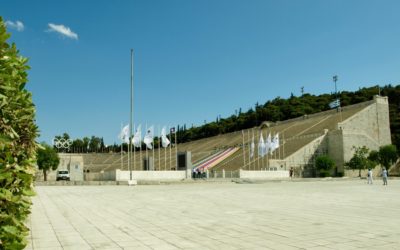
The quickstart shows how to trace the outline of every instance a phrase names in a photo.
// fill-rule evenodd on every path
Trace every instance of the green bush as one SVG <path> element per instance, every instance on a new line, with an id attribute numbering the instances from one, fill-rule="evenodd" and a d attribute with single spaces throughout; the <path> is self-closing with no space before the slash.
<path id="1" fill-rule="evenodd" d="M 32 102 L 31 94 L 24 88 L 27 81 L 27 59 L 20 56 L 15 44 L 10 45 L 6 42 L 10 35 L 6 33 L 5 24 L 0 16 L 0 249 L 23 249 L 27 243 L 25 238 L 28 233 L 28 229 L 24 223 L 30 211 L 31 202 L 29 197 L 34 194 L 32 187 L 33 175 L 35 171 L 35 157 L 37 145 L 35 141 L 38 132 L 35 122 L 35 108 Z"/>
<path id="2" fill-rule="evenodd" d="M 330 176 L 331 170 L 334 168 L 335 164 L 333 160 L 327 155 L 317 156 L 315 164 L 320 176 L 321 177 L 325 177 Z"/>

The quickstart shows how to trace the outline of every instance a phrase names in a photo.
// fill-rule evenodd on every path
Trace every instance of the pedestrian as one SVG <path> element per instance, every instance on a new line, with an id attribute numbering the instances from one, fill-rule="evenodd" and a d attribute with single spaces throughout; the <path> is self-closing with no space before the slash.
<path id="1" fill-rule="evenodd" d="M 292 180 L 294 169 L 293 171 L 293 167 L 291 167 L 289 171 L 290 177 Z"/>
<path id="2" fill-rule="evenodd" d="M 367 181 L 368 179 L 367 184 L 373 184 L 372 170 L 370 169 L 368 169 L 367 179 Z"/>
<path id="3" fill-rule="evenodd" d="M 386 168 L 384 167 L 382 171 L 383 185 L 387 185 L 387 181 L 388 175 Z"/>
<path id="4" fill-rule="evenodd" d="M 193 169 L 192 172 L 192 178 L 195 179 L 196 177 L 196 169 Z"/>

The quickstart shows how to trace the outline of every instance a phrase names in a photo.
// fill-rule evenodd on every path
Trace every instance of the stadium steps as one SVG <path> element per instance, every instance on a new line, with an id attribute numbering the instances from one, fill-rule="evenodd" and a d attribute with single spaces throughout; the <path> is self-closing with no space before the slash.
<path id="1" fill-rule="evenodd" d="M 275 123 L 268 128 L 265 127 L 262 129 L 264 140 L 270 132 L 272 136 L 279 132 L 280 134 L 280 143 L 285 142 L 284 148 L 285 153 L 283 155 L 283 145 L 278 149 L 282 158 L 289 156 L 317 137 L 324 133 L 324 129 L 333 130 L 337 129 L 338 123 L 347 119 L 366 107 L 370 105 L 373 101 L 363 103 L 345 107 L 339 112 L 332 110 Z M 242 132 L 238 131 L 230 133 L 202 139 L 181 144 L 178 144 L 178 151 L 192 151 L 192 162 L 198 162 L 206 157 L 211 155 L 217 151 L 225 150 L 234 147 L 240 147 L 243 142 Z M 89 169 L 93 172 L 116 169 L 121 169 L 121 155 L 118 153 L 104 155 L 100 154 L 83 154 L 85 167 Z M 222 168 L 236 170 L 243 167 L 243 152 L 242 148 L 212 168 L 222 170 Z M 158 157 L 158 148 L 154 153 L 156 170 L 160 166 L 163 171 L 165 168 L 165 159 L 167 163 L 167 171 L 175 167 L 176 163 L 175 148 L 172 148 L 172 157 L 170 159 L 169 148 L 165 157 L 164 149 L 161 149 L 161 158 L 159 162 Z M 256 128 L 244 130 L 244 140 L 246 162 L 248 162 L 249 147 L 251 142 L 253 132 L 254 132 L 257 152 L 257 144 L 259 137 L 257 126 Z M 138 152 L 135 152 L 134 170 L 139 170 L 141 161 Z M 123 154 L 123 170 L 128 170 L 128 153 Z M 146 154 L 142 151 L 142 158 Z M 280 154 L 276 154 L 277 159 Z M 152 152 L 148 155 L 152 156 Z"/>

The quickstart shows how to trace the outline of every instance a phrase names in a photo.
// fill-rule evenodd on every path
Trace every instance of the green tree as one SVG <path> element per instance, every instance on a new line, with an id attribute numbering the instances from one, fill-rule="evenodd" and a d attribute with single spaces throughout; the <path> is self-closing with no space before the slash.
<path id="1" fill-rule="evenodd" d="M 397 161 L 398 157 L 397 150 L 395 145 L 386 145 L 379 148 L 379 163 L 387 169 L 389 169 L 392 164 L 393 164 Z"/>
<path id="2" fill-rule="evenodd" d="M 374 161 L 368 158 L 369 150 L 366 146 L 361 146 L 363 147 L 352 147 L 355 152 L 353 156 L 350 160 L 350 161 L 345 163 L 345 166 L 349 167 L 351 169 L 358 169 L 359 171 L 359 176 L 361 179 L 361 170 L 364 169 L 369 168 L 373 168 L 375 165 Z"/>
<path id="3" fill-rule="evenodd" d="M 368 156 L 368 160 L 372 161 L 372 162 L 376 164 L 374 165 L 380 164 L 379 161 L 380 163 L 380 159 L 379 152 L 375 150 L 371 150 Z"/>
<path id="4" fill-rule="evenodd" d="M 98 152 L 100 148 L 101 144 L 101 138 L 94 136 L 92 136 L 89 143 L 89 147 L 91 152 Z"/>
<path id="5" fill-rule="evenodd" d="M 76 139 L 74 140 L 73 140 L 72 144 L 71 148 L 72 146 L 72 151 L 75 152 L 79 152 L 77 153 L 83 152 L 84 146 L 84 141 L 81 139 Z"/>
<path id="6" fill-rule="evenodd" d="M 321 155 L 316 158 L 315 165 L 317 170 L 318 170 L 321 177 L 325 177 L 330 175 L 330 171 L 335 167 L 335 164 L 333 160 L 327 155 Z"/>
<path id="7" fill-rule="evenodd" d="M 35 142 L 38 132 L 35 122 L 35 108 L 32 101 L 31 93 L 25 89 L 25 85 L 28 81 L 27 76 L 28 67 L 26 58 L 20 56 L 15 44 L 9 45 L 6 40 L 11 36 L 6 31 L 5 24 L 0 16 L 0 249 L 23 249 L 27 243 L 25 238 L 28 233 L 28 229 L 24 224 L 30 211 L 31 202 L 29 197 L 34 194 L 32 188 L 33 175 L 35 172 L 35 159 L 37 146 Z"/>
<path id="8" fill-rule="evenodd" d="M 47 171 L 52 170 L 56 170 L 59 164 L 60 160 L 58 155 L 56 151 L 50 146 L 44 143 L 43 143 L 37 152 L 37 162 L 39 169 L 43 171 L 44 179 L 44 181 L 47 181 Z"/>
<path id="9" fill-rule="evenodd" d="M 83 140 L 83 143 L 84 151 L 88 152 L 89 148 L 90 138 L 86 137 L 85 137 L 81 140 Z"/>

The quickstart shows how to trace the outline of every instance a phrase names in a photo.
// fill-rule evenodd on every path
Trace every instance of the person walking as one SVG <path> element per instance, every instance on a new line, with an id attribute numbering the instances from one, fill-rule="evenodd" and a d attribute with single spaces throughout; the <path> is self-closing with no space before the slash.
<path id="1" fill-rule="evenodd" d="M 382 171 L 383 185 L 387 185 L 387 180 L 388 176 L 386 168 L 384 167 Z"/>
<path id="2" fill-rule="evenodd" d="M 293 177 L 293 173 L 294 171 L 292 166 L 289 171 L 290 176 L 291 180 Z"/>
<path id="3" fill-rule="evenodd" d="M 370 169 L 368 169 L 367 179 L 367 181 L 368 179 L 367 184 L 373 184 L 372 170 Z"/>

